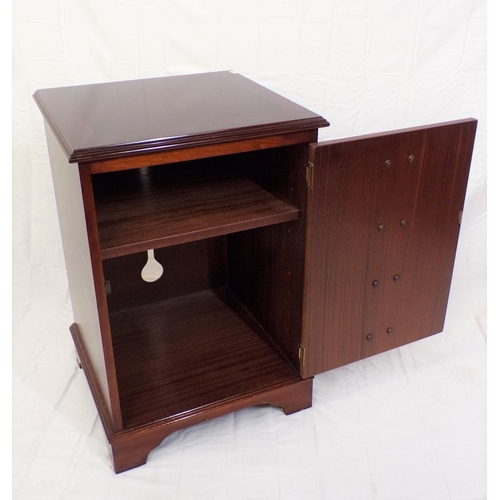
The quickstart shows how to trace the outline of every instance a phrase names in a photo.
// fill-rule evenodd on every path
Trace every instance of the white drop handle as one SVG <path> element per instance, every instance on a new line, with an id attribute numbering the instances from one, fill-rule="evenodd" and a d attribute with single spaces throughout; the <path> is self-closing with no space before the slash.
<path id="1" fill-rule="evenodd" d="M 153 282 L 157 280 L 162 276 L 163 272 L 163 267 L 155 258 L 153 249 L 147 250 L 148 259 L 146 264 L 141 272 L 141 276 L 144 281 L 149 282 Z"/>

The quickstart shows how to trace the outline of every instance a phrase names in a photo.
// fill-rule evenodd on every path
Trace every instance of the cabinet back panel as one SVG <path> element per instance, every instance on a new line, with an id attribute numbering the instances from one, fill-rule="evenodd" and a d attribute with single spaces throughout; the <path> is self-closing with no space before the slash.
<path id="1" fill-rule="evenodd" d="M 147 305 L 209 289 L 225 286 L 227 282 L 227 245 L 226 236 L 214 238 L 168 247 L 156 249 L 154 253 L 155 259 L 163 266 L 163 273 L 160 278 L 153 282 L 145 282 L 141 276 L 141 272 L 148 260 L 147 251 L 104 260 L 103 265 L 105 280 L 109 281 L 109 285 L 111 293 L 107 295 L 108 306 L 110 313 L 116 312 L 131 308 Z"/>

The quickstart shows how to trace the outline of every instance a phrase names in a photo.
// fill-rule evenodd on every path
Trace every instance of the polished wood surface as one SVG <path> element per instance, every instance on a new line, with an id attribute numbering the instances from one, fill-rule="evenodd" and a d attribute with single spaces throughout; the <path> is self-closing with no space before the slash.
<path id="1" fill-rule="evenodd" d="M 442 331 L 476 126 L 475 119 L 316 144 L 318 127 L 329 125 L 323 118 L 237 74 L 221 72 L 36 91 L 35 98 L 45 118 L 75 319 L 71 332 L 109 442 L 116 473 L 144 464 L 150 451 L 174 431 L 251 405 L 273 404 L 290 413 L 312 406 L 312 375 Z M 153 283 L 140 278 L 150 248 L 163 267 L 163 276 Z"/>
<path id="2" fill-rule="evenodd" d="M 47 139 L 64 253 L 74 320 L 78 325 L 90 359 L 92 363 L 96 380 L 116 430 L 121 429 L 121 416 L 114 365 L 114 357 L 111 342 L 106 303 L 103 286 L 102 272 L 92 194 L 92 188 L 88 166 L 70 165 L 51 130 L 46 128 Z"/>
<path id="3" fill-rule="evenodd" d="M 309 217 L 307 288 L 307 317 L 304 343 L 307 351 L 307 365 L 301 374 L 310 376 L 410 342 L 441 331 L 443 326 L 459 230 L 458 218 L 463 206 L 477 121 L 472 119 L 452 123 L 312 145 L 311 160 L 314 165 L 313 202 Z"/>
<path id="4" fill-rule="evenodd" d="M 202 145 L 185 149 L 169 149 L 165 151 L 120 157 L 113 159 L 91 162 L 90 167 L 93 174 L 112 172 L 158 165 L 176 163 L 215 157 L 219 158 L 228 155 L 250 152 L 299 144 L 309 143 L 317 141 L 317 130 L 301 130 L 301 131 L 229 142 L 227 143 Z"/>
<path id="5" fill-rule="evenodd" d="M 274 346 L 257 322 L 226 287 L 215 291 L 209 290 L 195 294 L 116 313 L 110 315 L 123 420 L 126 429 L 174 416 L 180 418 L 194 409 L 298 379 L 299 375 L 289 362 Z"/>
<path id="6" fill-rule="evenodd" d="M 266 405 L 278 407 L 287 415 L 312 407 L 312 378 L 306 379 L 297 378 L 282 384 L 239 395 L 225 401 L 194 410 L 178 419 L 167 419 L 152 423 L 145 427 L 140 427 L 112 435 L 110 446 L 115 473 L 119 473 L 141 465 L 145 464 L 150 451 L 161 444 L 165 437 L 178 430 L 248 407 Z"/>
<path id="7" fill-rule="evenodd" d="M 150 304 L 227 285 L 227 236 L 214 237 L 184 244 L 155 249 L 154 258 L 163 266 L 163 274 L 159 279 L 153 282 L 145 282 L 141 276 L 141 272 L 147 261 L 147 251 L 109 259 L 103 260 L 104 278 L 109 281 L 110 293 L 107 297 L 109 312 L 114 312 Z"/>
<path id="8" fill-rule="evenodd" d="M 161 175 L 165 170 L 159 171 L 159 177 L 146 168 L 137 176 L 135 171 L 116 174 L 102 174 L 108 176 L 95 181 L 96 207 L 102 256 L 108 258 L 196 240 L 298 219 L 301 211 L 285 199 L 278 198 L 246 178 L 227 179 L 185 183 L 181 181 L 173 184 L 162 180 Z"/>
<path id="9" fill-rule="evenodd" d="M 407 251 L 407 259 L 403 270 L 406 286 L 402 287 L 399 301 L 396 305 L 396 321 L 405 326 L 405 341 L 410 342 L 443 330 L 462 216 L 477 124 L 475 119 L 458 124 L 430 129 L 426 136 L 425 151 L 420 159 L 420 175 L 417 196 L 415 201 L 413 218 L 410 222 L 411 233 Z M 386 350 L 383 341 L 377 347 L 379 352 Z M 410 318 L 418 318 L 418 321 L 409 321 Z"/>
<path id="10" fill-rule="evenodd" d="M 34 97 L 46 120 L 57 136 L 71 162 L 95 161 L 116 158 L 129 154 L 139 154 L 174 148 L 220 143 L 306 130 L 312 130 L 328 125 L 327 121 L 320 116 L 238 74 L 226 72 L 218 72 L 86 85 L 38 90 Z"/>
<path id="11" fill-rule="evenodd" d="M 298 347 L 302 337 L 302 310 L 304 278 L 306 219 L 309 192 L 305 178 L 305 168 L 309 145 L 303 144 L 253 155 L 251 160 L 260 166 L 250 172 L 259 183 L 287 198 L 302 211 L 299 220 L 249 231 L 235 233 L 228 236 L 228 282 L 230 286 L 267 332 L 299 370 L 300 364 Z"/>
<path id="12" fill-rule="evenodd" d="M 78 321 L 70 328 L 107 435 L 116 473 L 144 463 L 150 450 L 171 432 L 219 415 L 255 404 L 274 404 L 291 413 L 312 405 L 312 380 L 299 377 L 296 348 L 300 334 L 305 223 L 294 200 L 303 206 L 303 164 L 308 143 L 317 139 L 317 128 L 328 124 L 323 118 L 238 75 L 223 73 L 38 91 L 35 96 L 59 151 L 73 162 L 78 161 L 85 210 L 79 216 L 86 227 L 88 242 L 81 247 L 90 251 L 91 268 L 83 268 L 93 284 L 99 324 L 89 344 L 85 324 L 82 332 Z M 153 247 L 165 273 L 156 283 L 145 283 L 139 275 L 147 253 Z M 228 238 L 236 233 L 248 235 L 249 246 L 262 254 L 256 256 Z M 253 270 L 259 289 L 250 277 L 240 273 L 240 269 Z M 102 385 L 102 368 L 114 384 Z M 259 318 L 253 317 L 246 306 L 254 306 Z M 238 293 L 228 289 L 231 275 Z M 100 344 L 103 351 L 98 358 L 93 351 Z M 82 281 L 79 285 L 81 294 L 89 292 Z M 274 329 L 270 337 L 261 322 Z M 265 254 L 271 244 L 275 256 Z M 228 252 L 236 254 L 230 264 Z"/>
<path id="13" fill-rule="evenodd" d="M 304 379 L 298 377 L 281 384 L 267 387 L 243 394 L 199 408 L 195 408 L 178 418 L 176 416 L 149 423 L 148 425 L 117 431 L 113 429 L 110 416 L 94 374 L 92 365 L 87 354 L 80 334 L 77 325 L 73 324 L 70 329 L 78 354 L 107 437 L 114 470 L 117 474 L 136 467 L 146 463 L 150 451 L 161 444 L 166 437 L 174 432 L 207 420 L 248 407 L 259 405 L 269 405 L 279 407 L 288 415 L 303 410 L 312 406 L 312 378 Z"/>

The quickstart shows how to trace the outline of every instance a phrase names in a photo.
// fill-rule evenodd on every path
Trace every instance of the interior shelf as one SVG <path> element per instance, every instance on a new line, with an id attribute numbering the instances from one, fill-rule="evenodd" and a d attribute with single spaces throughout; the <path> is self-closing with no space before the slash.
<path id="1" fill-rule="evenodd" d="M 94 186 L 94 192 L 102 259 L 110 258 L 155 248 L 183 243 L 244 230 L 295 220 L 300 217 L 300 210 L 288 201 L 275 196 L 247 178 L 208 180 L 200 182 L 152 182 L 146 177 L 139 177 L 140 182 L 129 183 L 120 178 L 109 188 L 110 183 L 106 184 L 106 190 L 102 189 L 97 180 Z"/>
<path id="2" fill-rule="evenodd" d="M 300 377 L 292 366 L 274 346 L 258 323 L 228 288 L 206 291 L 112 314 L 110 318 L 123 422 L 126 429 L 175 416 L 180 416 L 205 406 L 218 403 L 295 380 Z"/>

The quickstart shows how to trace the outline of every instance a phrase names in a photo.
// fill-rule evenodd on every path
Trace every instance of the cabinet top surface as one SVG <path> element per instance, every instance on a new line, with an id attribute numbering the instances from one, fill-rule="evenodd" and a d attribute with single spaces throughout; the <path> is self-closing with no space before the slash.
<path id="1" fill-rule="evenodd" d="M 70 162 L 112 159 L 122 155 L 139 154 L 172 148 L 196 146 L 277 134 L 328 126 L 328 122 L 317 114 L 236 73 L 218 72 L 56 88 L 38 90 L 34 97 L 48 124 L 52 128 L 65 150 Z"/>

